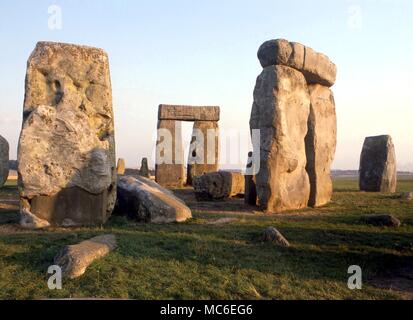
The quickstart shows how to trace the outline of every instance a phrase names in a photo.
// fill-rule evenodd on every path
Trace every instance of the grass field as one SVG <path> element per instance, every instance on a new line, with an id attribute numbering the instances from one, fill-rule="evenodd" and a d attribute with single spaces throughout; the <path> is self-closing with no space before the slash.
<path id="1" fill-rule="evenodd" d="M 403 201 L 392 195 L 357 192 L 357 180 L 345 178 L 336 180 L 333 201 L 325 208 L 301 210 L 297 212 L 268 216 L 251 212 L 215 212 L 193 208 L 193 219 L 186 223 L 163 225 L 138 224 L 121 217 L 113 217 L 104 228 L 42 231 L 24 231 L 15 226 L 18 219 L 16 207 L 17 189 L 12 183 L 1 189 L 0 230 L 0 299 L 75 298 L 187 299 L 391 299 L 412 298 L 413 286 L 413 202 Z M 60 248 L 103 233 L 117 234 L 119 248 L 103 259 L 92 264 L 83 277 L 75 280 L 64 280 L 62 290 L 49 290 L 47 286 L 47 269 Z M 371 213 L 392 213 L 404 223 L 399 229 L 380 228 L 364 225 L 359 222 L 359 216 Z M 291 248 L 283 248 L 267 243 L 262 243 L 257 239 L 266 226 L 276 226 L 290 242 Z M 350 290 L 347 286 L 347 270 L 350 265 L 360 265 L 363 271 L 363 290 Z M 413 191 L 413 179 L 399 181 L 398 192 Z M 228 223 L 209 223 L 224 217 L 235 218 Z"/>

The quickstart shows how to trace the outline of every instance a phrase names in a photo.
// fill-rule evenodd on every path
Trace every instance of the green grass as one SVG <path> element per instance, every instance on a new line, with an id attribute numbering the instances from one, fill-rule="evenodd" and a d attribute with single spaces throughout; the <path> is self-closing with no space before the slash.
<path id="1" fill-rule="evenodd" d="M 335 193 L 332 201 L 328 206 L 318 209 L 309 209 L 283 215 L 237 215 L 238 220 L 229 224 L 217 225 L 206 224 L 207 221 L 226 216 L 194 212 L 194 219 L 186 223 L 163 225 L 138 224 L 121 217 L 113 217 L 104 228 L 29 232 L 23 232 L 11 226 L 17 221 L 17 213 L 4 211 L 0 215 L 0 299 L 17 299 L 86 297 L 148 299 L 399 299 L 403 296 L 396 291 L 379 289 L 371 285 L 371 279 L 388 275 L 390 271 L 413 262 L 413 203 L 402 201 L 391 195 L 357 192 L 357 181 L 349 179 L 335 181 Z M 113 233 L 117 235 L 119 248 L 104 258 L 92 264 L 82 278 L 64 281 L 62 290 L 48 290 L 47 285 L 47 269 L 61 247 L 102 233 Z M 404 223 L 399 229 L 379 228 L 360 224 L 359 219 L 362 214 L 377 213 L 392 213 Z M 292 244 L 289 249 L 257 241 L 261 233 L 266 226 L 276 226 Z M 353 264 L 360 265 L 363 271 L 363 289 L 354 291 L 347 289 L 348 267 Z M 0 198 L 16 196 L 16 186 L 9 185 L 0 191 Z M 399 192 L 413 190 L 413 181 L 405 180 L 399 182 Z"/>

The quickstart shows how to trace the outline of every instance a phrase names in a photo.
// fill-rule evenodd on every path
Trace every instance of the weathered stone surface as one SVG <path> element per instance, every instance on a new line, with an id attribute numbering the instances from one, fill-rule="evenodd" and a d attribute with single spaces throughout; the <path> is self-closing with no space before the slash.
<path id="1" fill-rule="evenodd" d="M 335 83 L 337 70 L 335 64 L 331 62 L 327 56 L 321 53 L 316 52 L 312 49 L 301 44 L 288 41 L 284 39 L 278 39 L 276 40 L 270 40 L 263 43 L 258 50 L 258 57 L 263 68 L 273 65 L 283 65 L 291 67 L 298 70 L 304 74 L 306 81 L 310 84 L 320 84 L 324 86 L 330 87 Z"/>
<path id="2" fill-rule="evenodd" d="M 4 185 L 8 178 L 9 172 L 9 145 L 7 141 L 4 137 L 0 136 L 0 189 Z"/>
<path id="3" fill-rule="evenodd" d="M 170 120 L 158 120 L 158 131 L 156 155 L 155 176 L 156 182 L 165 187 L 172 188 L 182 188 L 185 181 L 184 154 L 182 144 L 182 125 L 180 121 Z"/>
<path id="4" fill-rule="evenodd" d="M 143 222 L 152 223 L 159 223 L 182 222 L 192 217 L 191 210 L 187 207 L 183 201 L 178 198 L 170 191 L 166 189 L 149 179 L 140 176 L 136 177 L 128 176 L 119 177 L 118 186 L 118 198 L 115 210 L 116 214 L 126 215 L 130 218 Z"/>
<path id="5" fill-rule="evenodd" d="M 364 142 L 364 143 L 360 159 L 359 180 L 359 186 L 361 191 L 382 192 L 394 193 L 396 191 L 397 183 L 397 175 L 395 149 L 391 137 L 387 135 L 383 135 L 381 136 L 367 137 Z"/>
<path id="6" fill-rule="evenodd" d="M 403 192 L 401 195 L 401 199 L 403 200 L 407 200 L 408 201 L 413 200 L 413 192 Z"/>
<path id="7" fill-rule="evenodd" d="M 256 176 L 256 183 L 258 203 L 262 210 L 269 213 L 274 213 L 306 207 L 309 199 L 310 187 L 308 175 L 305 169 L 306 164 L 305 139 L 307 132 L 307 122 L 310 110 L 310 100 L 308 88 L 302 73 L 290 67 L 278 65 L 264 68 L 257 80 L 254 92 L 254 101 L 250 121 L 250 129 L 260 129 L 260 149 L 252 152 L 260 152 L 260 169 Z"/>
<path id="8" fill-rule="evenodd" d="M 289 247 L 290 245 L 288 241 L 276 228 L 272 227 L 269 227 L 264 230 L 262 237 L 261 235 L 261 241 L 266 242 L 273 242 L 281 246 L 285 247 Z"/>
<path id="9" fill-rule="evenodd" d="M 20 224 L 23 228 L 30 229 L 41 229 L 46 228 L 50 226 L 50 223 L 46 220 L 40 218 L 31 213 L 28 209 L 24 208 L 22 208 L 20 212 Z"/>
<path id="10" fill-rule="evenodd" d="M 236 196 L 244 194 L 245 186 L 244 176 L 239 172 L 219 171 L 205 174 L 201 176 L 194 177 L 193 184 L 195 195 L 198 200 L 219 200 Z"/>
<path id="11" fill-rule="evenodd" d="M 253 165 L 254 167 L 252 156 L 252 152 L 248 152 L 248 160 L 246 168 L 246 173 L 244 177 L 245 181 L 245 190 L 244 201 L 246 204 L 253 205 L 257 205 L 257 198 L 256 183 L 256 179 L 254 173 L 253 175 L 254 170 Z"/>
<path id="12" fill-rule="evenodd" d="M 219 163 L 219 131 L 218 122 L 214 121 L 195 121 L 194 123 L 192 137 L 188 156 L 187 177 L 187 184 L 192 185 L 193 177 L 200 176 L 206 173 L 218 171 Z"/>
<path id="13" fill-rule="evenodd" d="M 149 178 L 150 176 L 148 164 L 148 159 L 146 158 L 142 158 L 140 170 L 139 171 L 139 175 L 144 177 Z"/>
<path id="14" fill-rule="evenodd" d="M 172 105 L 160 105 L 158 111 L 158 120 L 170 120 L 193 121 L 219 121 L 220 115 L 220 108 L 217 106 L 194 106 Z"/>
<path id="15" fill-rule="evenodd" d="M 396 227 L 396 228 L 400 227 L 401 223 L 397 218 L 391 215 L 387 214 L 378 214 L 374 215 L 367 215 L 361 218 L 361 222 L 366 224 L 370 224 L 376 226 Z"/>
<path id="16" fill-rule="evenodd" d="M 87 268 L 96 260 L 105 256 L 117 247 L 116 239 L 115 235 L 106 235 L 98 236 L 75 245 L 70 245 L 63 248 L 54 258 L 54 264 L 55 264 L 61 267 L 63 275 L 71 279 L 77 278 L 84 274 Z"/>
<path id="17" fill-rule="evenodd" d="M 125 173 L 126 167 L 125 160 L 123 158 L 119 158 L 117 164 L 117 174 L 120 175 L 124 175 Z"/>
<path id="18" fill-rule="evenodd" d="M 116 198 L 116 184 L 115 147 L 111 87 L 108 58 L 103 50 L 89 47 L 47 42 L 39 42 L 28 60 L 22 131 L 19 139 L 18 160 L 19 189 L 22 208 L 41 219 L 45 219 L 52 224 L 61 225 L 67 218 L 77 225 L 90 224 L 100 224 L 106 221 L 113 209 Z M 82 199 L 77 199 L 81 193 Z"/>
<path id="19" fill-rule="evenodd" d="M 305 140 L 306 146 L 307 163 L 306 168 L 310 181 L 310 193 L 309 206 L 318 207 L 326 204 L 331 200 L 333 189 L 331 174 L 331 165 L 334 159 L 336 147 L 337 124 L 334 97 L 332 91 L 328 88 L 317 84 L 308 86 L 310 95 L 311 106 L 310 107 L 310 115 L 308 121 L 308 132 Z"/>

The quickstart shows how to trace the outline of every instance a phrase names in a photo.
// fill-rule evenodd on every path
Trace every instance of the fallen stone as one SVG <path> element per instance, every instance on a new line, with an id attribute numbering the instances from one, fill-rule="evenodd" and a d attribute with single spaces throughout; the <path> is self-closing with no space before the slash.
<path id="1" fill-rule="evenodd" d="M 284 65 L 296 69 L 304 74 L 305 77 L 308 84 L 320 84 L 324 86 L 330 87 L 335 83 L 337 70 L 335 64 L 331 62 L 329 58 L 325 55 L 317 52 L 310 48 L 298 43 L 290 42 L 284 39 L 278 39 L 274 40 L 270 40 L 263 43 L 258 50 L 258 58 L 263 68 L 274 65 Z"/>
<path id="2" fill-rule="evenodd" d="M 310 111 L 310 98 L 307 84 L 302 73 L 292 68 L 280 65 L 266 67 L 258 77 L 254 91 L 254 101 L 251 114 L 250 125 L 251 130 L 260 129 L 260 149 L 252 152 L 260 152 L 260 168 L 255 177 L 258 202 L 261 209 L 268 213 L 276 213 L 288 210 L 294 210 L 307 207 L 310 193 L 310 187 L 309 178 L 305 168 L 307 163 L 305 147 L 305 137 L 307 133 L 307 123 Z"/>
<path id="3" fill-rule="evenodd" d="M 272 227 L 267 227 L 264 231 L 261 238 L 261 241 L 266 242 L 273 242 L 281 246 L 285 247 L 289 247 L 290 245 L 288 241 L 276 228 Z"/>
<path id="4" fill-rule="evenodd" d="M 135 219 L 141 222 L 152 223 L 161 223 L 182 222 L 192 217 L 191 211 L 182 200 L 177 197 L 169 190 L 162 187 L 152 180 L 143 177 L 121 176 L 118 182 L 118 198 L 115 210 L 115 214 L 125 215 L 132 219 Z"/>
<path id="5" fill-rule="evenodd" d="M 170 120 L 193 121 L 219 121 L 220 115 L 220 108 L 217 106 L 194 106 L 172 105 L 160 105 L 158 111 L 158 120 Z"/>
<path id="6" fill-rule="evenodd" d="M 38 218 L 37 216 L 33 214 L 26 208 L 22 208 L 20 212 L 20 225 L 22 228 L 29 229 L 37 230 L 38 229 L 42 229 L 46 228 L 50 226 L 49 222 L 43 219 Z"/>
<path id="7" fill-rule="evenodd" d="M 4 137 L 0 136 L 0 188 L 3 187 L 6 182 L 8 178 L 9 172 L 9 145 L 7 141 Z"/>
<path id="8" fill-rule="evenodd" d="M 202 176 L 194 177 L 193 184 L 195 194 L 197 201 L 208 200 L 220 200 L 230 198 L 235 196 L 244 194 L 245 188 L 245 184 L 244 177 L 241 172 L 219 171 L 217 172 L 207 173 Z"/>
<path id="9" fill-rule="evenodd" d="M 334 158 L 336 147 L 337 124 L 334 97 L 332 92 L 329 88 L 317 84 L 308 86 L 310 95 L 310 115 L 308 121 L 308 132 L 305 140 L 307 161 L 306 169 L 310 180 L 310 196 L 308 205 L 314 207 L 322 206 L 330 202 L 333 192 L 333 187 L 331 175 L 331 166 Z"/>
<path id="10" fill-rule="evenodd" d="M 124 175 L 125 173 L 126 168 L 125 161 L 123 158 L 119 158 L 117 164 L 117 174 L 120 175 Z"/>
<path id="11" fill-rule="evenodd" d="M 146 158 L 142 158 L 140 170 L 139 171 L 139 175 L 144 177 L 149 178 L 150 176 L 148 164 L 148 159 Z"/>
<path id="12" fill-rule="evenodd" d="M 115 235 L 106 235 L 98 236 L 75 245 L 70 245 L 65 247 L 55 256 L 54 261 L 55 264 L 61 267 L 63 275 L 71 279 L 77 278 L 84 274 L 87 268 L 96 260 L 105 256 L 117 247 L 116 239 Z"/>
<path id="13" fill-rule="evenodd" d="M 369 224 L 375 226 L 392 227 L 396 227 L 396 228 L 400 227 L 401 223 L 397 218 L 391 215 L 385 214 L 378 214 L 374 215 L 367 215 L 361 218 L 362 223 Z"/>
<path id="14" fill-rule="evenodd" d="M 192 185 L 193 178 L 197 176 L 201 176 L 206 173 L 218 171 L 219 163 L 219 129 L 217 121 L 195 121 L 193 127 L 192 135 L 188 157 L 187 174 L 187 184 Z"/>
<path id="15" fill-rule="evenodd" d="M 392 193 L 396 192 L 397 182 L 397 172 L 395 151 L 391 136 L 386 135 L 381 136 L 367 137 L 364 142 L 364 143 L 360 159 L 359 180 L 359 186 L 361 191 L 376 192 L 381 192 Z"/>
<path id="16" fill-rule="evenodd" d="M 180 121 L 170 120 L 159 120 L 158 124 L 156 152 L 155 179 L 157 183 L 164 187 L 171 188 L 182 188 L 185 182 L 184 153 L 182 143 L 182 124 Z"/>
<path id="17" fill-rule="evenodd" d="M 413 200 L 413 192 L 405 192 L 401 194 L 400 198 L 403 200 L 409 200 L 407 201 Z"/>
<path id="18" fill-rule="evenodd" d="M 22 207 L 35 216 L 59 227 L 67 218 L 79 225 L 101 225 L 107 220 L 113 209 L 116 198 L 116 168 L 114 130 L 112 106 L 112 97 L 108 58 L 103 50 L 89 47 L 47 42 L 39 42 L 28 60 L 22 130 L 20 135 L 18 153 L 19 190 Z"/>

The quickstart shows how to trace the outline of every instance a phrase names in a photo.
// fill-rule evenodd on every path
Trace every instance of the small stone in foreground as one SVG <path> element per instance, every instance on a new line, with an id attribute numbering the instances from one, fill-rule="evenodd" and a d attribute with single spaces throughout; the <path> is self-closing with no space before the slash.
<path id="1" fill-rule="evenodd" d="M 413 200 L 413 192 L 406 192 L 402 193 L 400 198 L 404 200 Z"/>
<path id="2" fill-rule="evenodd" d="M 279 245 L 285 247 L 289 247 L 290 245 L 288 241 L 276 228 L 272 227 L 269 227 L 265 229 L 261 238 L 261 241 L 266 242 L 274 242 Z"/>
<path id="3" fill-rule="evenodd" d="M 388 214 L 377 214 L 373 215 L 367 215 L 361 218 L 361 221 L 366 224 L 369 224 L 375 226 L 389 227 L 393 227 L 398 228 L 401 224 L 400 220 L 393 216 Z"/>
<path id="4" fill-rule="evenodd" d="M 88 266 L 96 260 L 105 256 L 117 247 L 116 238 L 114 235 L 109 234 L 107 235 L 98 236 L 75 245 L 69 245 L 64 248 L 55 256 L 54 263 L 60 266 L 64 275 L 72 279 L 76 278 L 84 274 Z"/>

